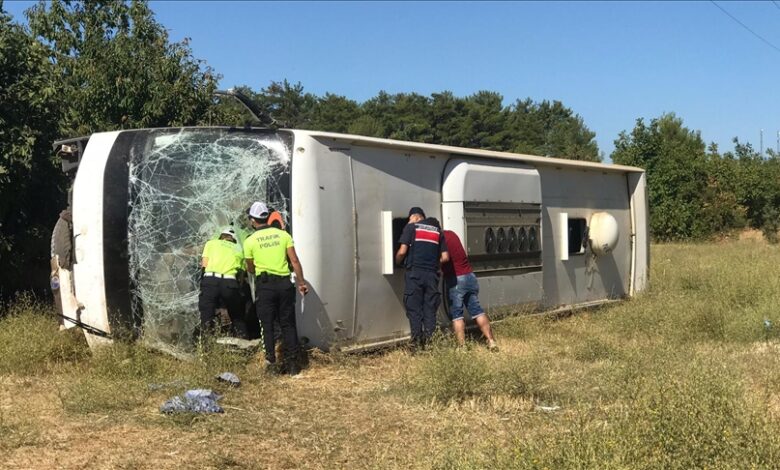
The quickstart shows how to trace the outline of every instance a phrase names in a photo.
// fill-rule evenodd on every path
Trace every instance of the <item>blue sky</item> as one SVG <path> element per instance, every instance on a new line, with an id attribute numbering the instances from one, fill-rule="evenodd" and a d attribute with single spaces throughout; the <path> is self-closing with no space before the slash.
<path id="1" fill-rule="evenodd" d="M 362 102 L 380 91 L 431 93 L 447 89 L 464 96 L 483 89 L 501 92 L 507 104 L 523 98 L 559 100 L 577 112 L 597 135 L 598 146 L 608 157 L 619 131 L 632 128 L 637 117 L 654 118 L 665 112 L 676 112 L 689 128 L 700 130 L 705 141 L 718 143 L 722 150 L 731 150 L 734 135 L 759 147 L 759 131 L 764 128 L 764 148 L 775 147 L 780 123 L 780 53 L 749 33 L 710 2 L 482 2 L 262 3 L 240 2 L 155 2 L 151 6 L 174 40 L 190 37 L 194 53 L 223 75 L 222 86 L 245 85 L 258 89 L 275 80 L 301 81 L 306 90 L 320 95 L 330 91 Z M 722 7 L 774 45 L 780 47 L 780 7 L 771 2 L 718 2 Z M 6 1 L 5 8 L 19 20 L 30 2 Z"/>

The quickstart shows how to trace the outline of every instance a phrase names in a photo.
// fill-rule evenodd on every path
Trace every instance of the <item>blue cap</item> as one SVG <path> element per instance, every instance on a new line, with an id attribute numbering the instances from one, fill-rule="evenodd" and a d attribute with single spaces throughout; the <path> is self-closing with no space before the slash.
<path id="1" fill-rule="evenodd" d="M 422 209 L 422 208 L 415 206 L 416 207 L 412 207 L 409 211 L 409 217 L 416 214 L 420 215 L 424 218 L 426 217 L 424 212 Z"/>

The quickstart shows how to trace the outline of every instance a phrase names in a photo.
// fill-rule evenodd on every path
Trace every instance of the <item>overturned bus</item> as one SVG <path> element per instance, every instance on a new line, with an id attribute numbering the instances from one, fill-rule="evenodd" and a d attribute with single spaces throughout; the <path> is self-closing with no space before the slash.
<path id="1" fill-rule="evenodd" d="M 170 349 L 187 348 L 199 321 L 197 306 L 200 253 L 205 242 L 225 224 L 246 228 L 246 208 L 255 200 L 265 201 L 285 215 L 311 292 L 296 305 L 300 339 L 317 348 L 353 350 L 392 344 L 408 339 L 409 327 L 403 304 L 404 275 L 392 258 L 410 206 L 420 206 L 461 237 L 481 286 L 481 301 L 488 312 L 543 311 L 595 305 L 635 295 L 647 286 L 649 258 L 648 214 L 645 173 L 639 168 L 312 131 L 248 128 L 192 127 L 114 131 L 58 143 L 64 169 L 75 174 L 71 197 L 72 220 L 59 220 L 53 245 L 53 287 L 66 324 L 82 326 L 91 345 L 119 331 L 129 331 L 152 344 Z"/>

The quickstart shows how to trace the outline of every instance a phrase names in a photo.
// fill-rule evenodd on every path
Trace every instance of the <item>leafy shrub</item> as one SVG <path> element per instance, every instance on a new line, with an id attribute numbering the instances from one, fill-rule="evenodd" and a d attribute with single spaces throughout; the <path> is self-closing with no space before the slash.
<path id="1" fill-rule="evenodd" d="M 780 212 L 777 207 L 769 205 L 765 209 L 763 213 L 763 223 L 761 228 L 764 237 L 770 244 L 778 244 L 780 241 L 780 237 L 778 233 L 780 230 Z"/>

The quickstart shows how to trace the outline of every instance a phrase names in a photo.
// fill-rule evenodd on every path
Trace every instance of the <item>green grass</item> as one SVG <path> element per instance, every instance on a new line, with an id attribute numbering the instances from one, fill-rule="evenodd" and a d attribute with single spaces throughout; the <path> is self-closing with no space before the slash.
<path id="1" fill-rule="evenodd" d="M 12 305 L 0 323 L 0 448 L 15 459 L 8 462 L 27 467 L 82 465 L 86 454 L 96 466 L 128 468 L 188 467 L 211 468 L 344 468 L 661 468 L 772 468 L 780 456 L 780 247 L 747 241 L 716 244 L 673 244 L 652 246 L 651 288 L 635 299 L 559 319 L 539 317 L 509 318 L 493 325 L 502 350 L 494 354 L 477 342 L 456 350 L 450 337 L 440 337 L 429 351 L 415 355 L 399 349 L 370 354 L 315 354 L 303 380 L 264 376 L 260 357 L 239 356 L 214 344 L 206 345 L 194 360 L 183 362 L 135 344 L 120 343 L 92 352 L 71 332 L 59 332 L 46 307 L 27 299 Z M 166 398 L 192 387 L 212 387 L 224 393 L 224 416 L 163 416 L 156 410 Z M 45 449 L 62 438 L 85 439 L 113 448 L 110 461 L 96 444 L 88 450 L 58 449 L 55 460 L 35 460 L 37 448 Z M 229 369 L 245 382 L 239 389 L 227 389 L 214 381 L 214 375 Z"/>
<path id="2" fill-rule="evenodd" d="M 730 366 L 711 354 L 695 357 L 669 356 L 662 354 L 655 358 L 664 361 L 626 380 L 619 372 L 602 374 L 600 380 L 614 380 L 611 387 L 624 386 L 623 391 L 602 400 L 573 401 L 562 407 L 560 419 L 550 418 L 545 434 L 531 439 L 519 438 L 486 451 L 476 451 L 468 448 L 450 453 L 439 463 L 442 468 L 630 468 L 766 468 L 774 466 L 780 454 L 780 428 L 763 403 L 753 401 L 740 384 L 740 376 Z"/>
<path id="3" fill-rule="evenodd" d="M 555 323 L 532 343 L 546 349 L 555 364 L 538 363 L 537 376 L 544 376 L 543 385 L 558 392 L 551 395 L 561 407 L 560 417 L 551 418 L 544 435 L 504 442 L 495 448 L 448 451 L 439 464 L 443 468 L 726 468 L 765 468 L 775 466 L 780 456 L 780 430 L 776 402 L 780 384 L 780 363 L 777 358 L 780 282 L 779 254 L 777 248 L 751 242 L 725 245 L 664 245 L 654 247 L 652 288 L 636 300 Z M 496 393 L 508 394 L 508 390 L 474 387 L 474 381 L 501 383 L 497 378 L 508 373 L 500 362 L 476 362 L 466 366 L 451 360 L 448 374 L 467 384 L 471 396 L 487 404 Z M 513 337 L 523 319 L 512 319 L 495 327 L 499 338 Z M 452 402 L 460 397 L 464 385 L 453 380 L 450 398 L 433 386 L 427 391 Z M 513 371 L 532 368 L 538 351 L 526 355 Z M 424 368 L 414 376 L 428 375 L 420 382 L 439 383 L 438 375 Z M 772 322 L 772 328 L 764 327 L 765 318 Z M 444 355 L 430 360 L 431 364 L 441 360 Z M 549 372 L 559 367 L 564 374 Z"/>
<path id="4" fill-rule="evenodd" d="M 60 331 L 50 306 L 29 297 L 21 297 L 5 310 L 0 321 L 0 374 L 16 378 L 55 375 L 53 386 L 65 411 L 80 414 L 131 411 L 145 404 L 150 398 L 164 394 L 174 394 L 200 383 L 211 383 L 215 375 L 228 370 L 242 370 L 248 360 L 246 356 L 230 352 L 218 344 L 209 343 L 200 348 L 194 361 L 184 362 L 137 344 L 122 342 L 93 351 L 89 350 L 83 335 L 78 329 Z"/>
<path id="5" fill-rule="evenodd" d="M 550 401 L 555 399 L 556 392 L 548 380 L 551 373 L 551 365 L 547 359 L 540 355 L 532 355 L 522 362 L 517 362 L 513 356 L 490 352 L 474 344 L 470 348 L 456 349 L 447 341 L 435 342 L 431 351 L 414 364 L 407 372 L 405 379 L 392 389 L 396 393 L 409 396 L 427 402 L 446 404 L 497 397 L 516 398 L 530 400 Z"/>
<path id="6" fill-rule="evenodd" d="M 19 298 L 8 307 L 0 311 L 0 375 L 12 374 L 22 376 L 39 373 L 61 364 L 77 362 L 88 357 L 88 349 L 82 333 L 77 330 L 58 331 L 59 327 L 51 313 L 51 308 L 43 303 L 25 296 Z"/>

